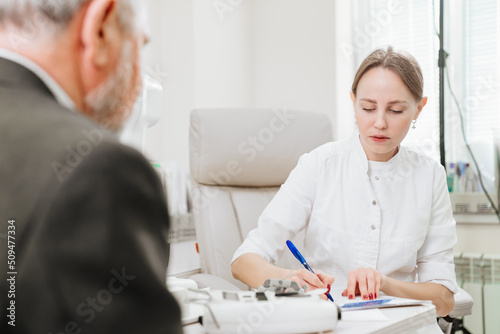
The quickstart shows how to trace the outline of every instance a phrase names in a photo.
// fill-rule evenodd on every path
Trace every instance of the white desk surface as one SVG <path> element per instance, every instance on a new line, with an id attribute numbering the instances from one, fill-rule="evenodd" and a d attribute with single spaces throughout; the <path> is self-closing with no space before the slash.
<path id="1" fill-rule="evenodd" d="M 379 310 L 389 319 L 385 321 L 368 321 L 364 322 L 344 321 L 339 321 L 337 328 L 333 333 L 350 334 L 381 333 L 387 334 L 388 333 L 401 334 L 405 333 L 420 334 L 442 334 L 442 332 L 437 324 L 434 305 L 424 305 L 422 306 L 414 306 L 390 308 L 383 308 Z M 184 327 L 184 334 L 200 334 L 204 333 L 203 326 L 197 323 L 190 325 Z"/>

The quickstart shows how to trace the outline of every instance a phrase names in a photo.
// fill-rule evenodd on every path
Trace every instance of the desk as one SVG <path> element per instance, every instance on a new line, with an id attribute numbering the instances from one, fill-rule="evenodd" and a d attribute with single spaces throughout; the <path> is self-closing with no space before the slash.
<path id="1" fill-rule="evenodd" d="M 442 334 L 442 332 L 437 324 L 434 305 L 424 305 L 422 306 L 415 306 L 391 308 L 384 308 L 380 311 L 387 317 L 388 321 L 378 321 L 356 322 L 339 321 L 337 328 L 333 333 L 348 334 L 382 333 L 386 334 L 389 333 L 400 334 L 404 333 L 421 334 Z M 200 324 L 193 324 L 184 327 L 184 334 L 200 334 L 204 333 L 203 328 Z"/>

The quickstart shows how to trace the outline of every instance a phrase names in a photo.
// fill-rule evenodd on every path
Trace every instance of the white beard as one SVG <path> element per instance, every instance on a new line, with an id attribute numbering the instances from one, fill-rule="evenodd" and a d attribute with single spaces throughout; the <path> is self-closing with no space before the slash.
<path id="1" fill-rule="evenodd" d="M 92 113 L 90 117 L 99 125 L 113 131 L 117 131 L 121 129 L 124 123 L 134 108 L 134 102 L 141 88 L 139 84 L 132 82 L 134 73 L 133 72 L 134 63 L 133 54 L 133 45 L 131 41 L 126 41 L 122 48 L 120 58 L 116 68 L 115 72 L 111 74 L 107 80 L 85 96 L 85 103 Z M 130 93 L 135 94 L 133 100 L 129 96 Z M 135 85 L 138 87 L 131 87 Z"/>

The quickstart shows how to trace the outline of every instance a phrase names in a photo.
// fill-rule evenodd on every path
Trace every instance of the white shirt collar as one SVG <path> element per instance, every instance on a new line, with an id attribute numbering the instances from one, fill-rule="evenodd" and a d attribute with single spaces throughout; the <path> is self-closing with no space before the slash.
<path id="1" fill-rule="evenodd" d="M 3 58 L 18 64 L 24 67 L 32 72 L 39 77 L 41 81 L 45 84 L 57 100 L 59 104 L 71 110 L 75 110 L 75 103 L 58 83 L 44 70 L 38 65 L 32 61 L 25 57 L 21 55 L 6 49 L 0 48 L 0 58 Z"/>
<path id="2" fill-rule="evenodd" d="M 361 164 L 361 168 L 364 172 L 368 172 L 368 160 L 360 139 L 359 137 L 360 135 L 358 129 L 356 129 L 353 134 L 351 139 L 352 143 L 352 147 L 358 156 Z M 393 170 L 399 166 L 401 159 L 402 155 L 404 155 L 403 150 L 403 146 L 399 145 L 398 151 L 395 156 L 394 156 L 387 162 L 383 168 L 385 172 L 389 172 Z"/>

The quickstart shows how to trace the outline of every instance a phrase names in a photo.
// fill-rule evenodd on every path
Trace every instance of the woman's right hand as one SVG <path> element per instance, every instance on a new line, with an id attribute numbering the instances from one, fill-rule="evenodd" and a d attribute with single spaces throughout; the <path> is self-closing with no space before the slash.
<path id="1" fill-rule="evenodd" d="M 265 280 L 270 278 L 279 279 L 290 279 L 297 282 L 301 288 L 305 285 L 307 291 L 313 290 L 318 288 L 325 289 L 335 281 L 334 277 L 321 271 L 316 271 L 316 275 L 305 269 L 295 270 L 281 268 L 271 264 L 259 255 L 252 253 L 245 253 L 235 260 L 231 265 L 233 277 L 254 288 L 257 288 L 264 284 Z"/>
<path id="2" fill-rule="evenodd" d="M 317 289 L 326 289 L 333 284 L 335 280 L 333 276 L 327 274 L 322 271 L 318 270 L 315 274 L 303 268 L 298 270 L 297 270 L 291 279 L 292 281 L 296 281 L 301 287 L 306 286 L 306 291 L 309 291 Z M 324 295 L 319 296 L 323 299 L 327 299 L 328 298 Z"/>

